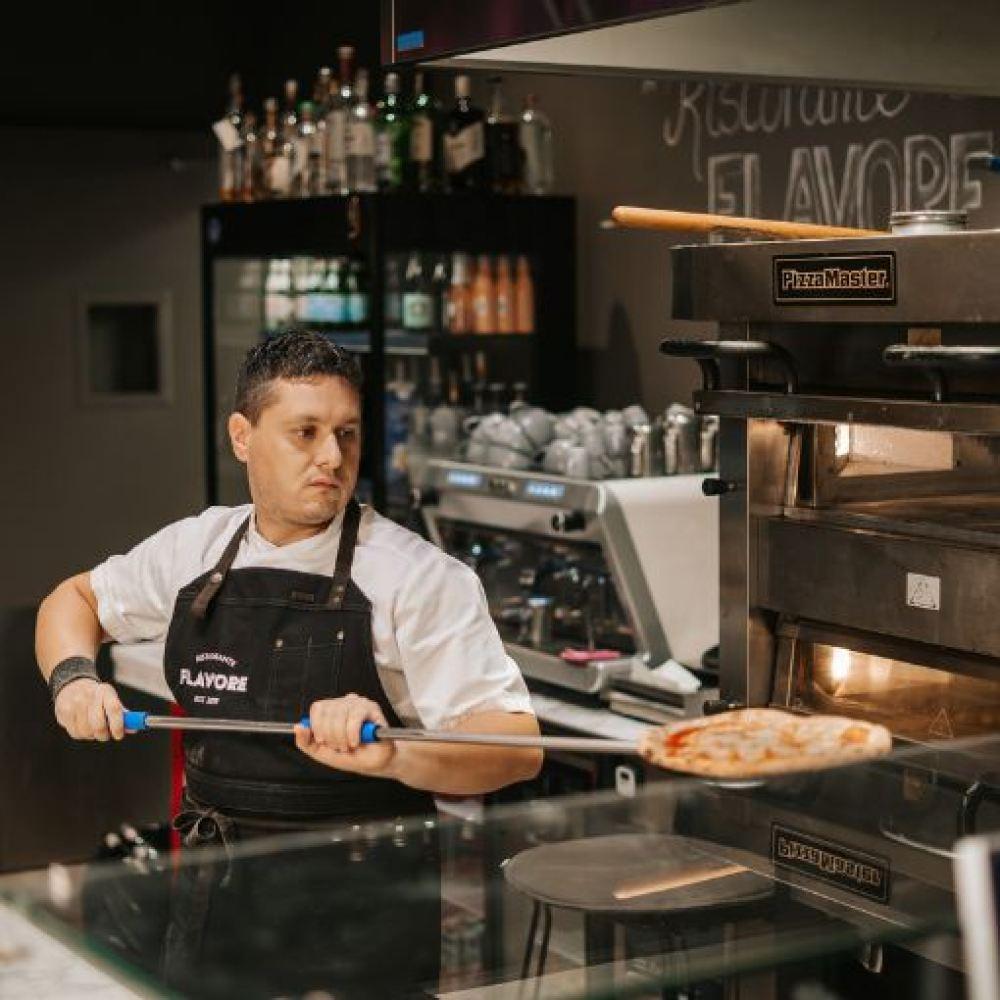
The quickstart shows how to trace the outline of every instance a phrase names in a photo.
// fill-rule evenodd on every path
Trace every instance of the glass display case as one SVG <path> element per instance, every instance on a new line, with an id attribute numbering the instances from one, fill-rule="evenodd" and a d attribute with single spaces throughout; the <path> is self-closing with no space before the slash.
<path id="1" fill-rule="evenodd" d="M 697 996 L 866 998 L 960 996 L 962 970 L 950 865 L 956 835 L 1000 828 L 996 776 L 1000 738 L 901 749 L 880 761 L 737 784 L 654 775 L 630 797 L 609 792 L 524 799 L 515 787 L 480 810 L 443 810 L 432 816 L 326 828 L 184 851 L 179 860 L 144 844 L 125 861 L 28 873 L 0 880 L 0 902 L 112 977 L 143 993 L 199 996 L 472 997 Z M 12 978 L 31 957 L 31 946 L 6 951 L 0 938 L 0 957 Z"/>
<path id="2" fill-rule="evenodd" d="M 208 500 L 212 503 L 235 504 L 248 500 L 244 470 L 231 455 L 226 426 L 238 367 L 247 350 L 261 339 L 293 327 L 313 328 L 358 354 L 365 375 L 365 437 L 360 492 L 384 512 L 403 519 L 407 513 L 412 465 L 420 464 L 420 441 L 430 434 L 429 417 L 438 405 L 464 417 L 524 399 L 559 410 L 575 404 L 575 210 L 572 198 L 393 193 L 208 206 L 202 211 Z"/>

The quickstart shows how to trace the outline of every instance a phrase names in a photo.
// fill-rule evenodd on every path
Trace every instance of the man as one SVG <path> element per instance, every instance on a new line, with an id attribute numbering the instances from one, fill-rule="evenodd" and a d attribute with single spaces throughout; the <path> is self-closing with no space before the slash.
<path id="1" fill-rule="evenodd" d="M 523 735 L 539 732 L 522 678 L 502 647 L 476 576 L 459 561 L 354 500 L 361 450 L 361 373 L 354 358 L 319 335 L 295 330 L 252 348 L 240 372 L 228 428 L 235 456 L 247 466 L 252 505 L 212 509 L 166 527 L 131 550 L 61 584 L 41 603 L 35 653 L 50 686 L 57 720 L 74 739 L 122 739 L 124 710 L 114 688 L 97 680 L 93 662 L 101 641 L 165 640 L 165 678 L 187 715 L 289 722 L 308 714 L 310 727 L 297 726 L 294 738 L 190 731 L 185 736 L 186 808 L 181 827 L 204 838 L 206 817 L 222 839 L 334 821 L 355 823 L 432 812 L 434 793 L 465 795 L 487 792 L 538 773 L 540 752 L 412 743 L 359 745 L 359 730 L 366 720 L 387 726 L 415 716 L 423 726 Z M 177 935 L 191 938 L 190 922 Z"/>

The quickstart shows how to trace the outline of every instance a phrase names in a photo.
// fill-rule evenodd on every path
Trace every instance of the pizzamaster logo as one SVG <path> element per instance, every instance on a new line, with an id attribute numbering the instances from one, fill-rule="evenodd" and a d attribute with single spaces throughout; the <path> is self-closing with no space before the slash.
<path id="1" fill-rule="evenodd" d="M 852 290 L 888 290 L 890 286 L 890 273 L 887 268 L 876 267 L 846 268 L 835 266 L 827 266 L 820 269 L 810 270 L 798 270 L 786 267 L 780 272 L 781 290 L 787 292 L 814 290 L 834 292 Z"/>
<path id="2" fill-rule="evenodd" d="M 776 861 L 795 862 L 800 866 L 812 868 L 825 875 L 846 879 L 860 886 L 865 886 L 881 890 L 884 884 L 883 872 L 877 868 L 815 845 L 792 839 L 788 835 L 777 834 L 775 848 Z"/>

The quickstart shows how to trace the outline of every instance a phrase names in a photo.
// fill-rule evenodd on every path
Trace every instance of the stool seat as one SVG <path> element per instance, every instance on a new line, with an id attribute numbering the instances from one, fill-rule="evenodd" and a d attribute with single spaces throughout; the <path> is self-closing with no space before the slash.
<path id="1" fill-rule="evenodd" d="M 620 834 L 541 845 L 522 852 L 504 864 L 504 878 L 512 888 L 548 906 L 612 915 L 664 913 L 683 914 L 726 908 L 767 900 L 775 892 L 775 882 L 750 870 L 748 866 L 763 867 L 758 856 L 696 838 L 662 834 Z"/>

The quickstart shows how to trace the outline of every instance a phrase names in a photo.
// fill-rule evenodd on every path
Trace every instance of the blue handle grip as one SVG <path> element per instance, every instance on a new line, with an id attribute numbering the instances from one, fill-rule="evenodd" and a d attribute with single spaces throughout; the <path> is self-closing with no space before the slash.
<path id="1" fill-rule="evenodd" d="M 361 745 L 369 745 L 378 741 L 378 734 L 379 726 L 373 722 L 369 721 L 362 724 L 360 732 L 360 741 Z"/>
<path id="2" fill-rule="evenodd" d="M 298 724 L 304 728 L 310 729 L 311 727 L 310 717 L 307 715 L 300 717 Z"/>
<path id="3" fill-rule="evenodd" d="M 127 732 L 139 732 L 147 729 L 147 720 L 149 713 L 144 711 L 131 711 L 127 710 L 123 713 L 124 721 L 124 727 Z"/>

